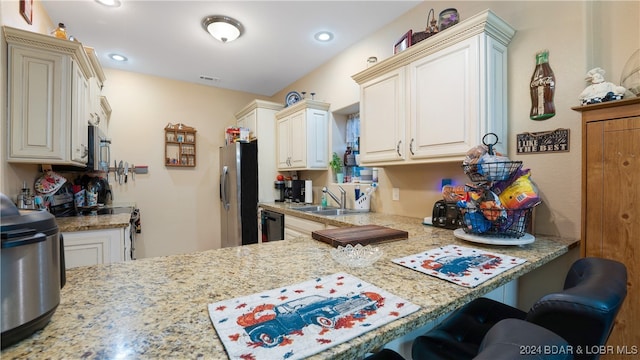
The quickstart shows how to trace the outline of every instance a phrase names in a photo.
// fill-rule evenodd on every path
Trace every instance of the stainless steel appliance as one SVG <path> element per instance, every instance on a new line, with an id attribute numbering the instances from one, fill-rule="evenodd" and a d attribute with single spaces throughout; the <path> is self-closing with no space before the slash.
<path id="1" fill-rule="evenodd" d="M 1 331 L 1 347 L 5 348 L 29 336 L 34 332 L 46 326 L 60 302 L 60 289 L 65 283 L 65 269 L 62 239 L 54 216 L 43 210 L 19 210 L 5 194 L 0 194 L 1 234 Z"/>
<path id="2" fill-rule="evenodd" d="M 222 247 L 229 247 L 250 244 L 258 242 L 258 174 L 257 151 L 257 140 L 249 143 L 236 142 L 220 148 L 220 168 L 221 234 L 221 241 Z"/>
<path id="3" fill-rule="evenodd" d="M 305 180 L 285 180 L 284 183 L 284 198 L 286 202 L 293 202 L 302 203 L 304 202 L 305 188 Z"/>
<path id="4" fill-rule="evenodd" d="M 284 214 L 279 213 L 267 210 L 263 210 L 261 214 L 261 232 L 262 242 L 267 242 L 271 241 L 284 240 Z"/>
<path id="5" fill-rule="evenodd" d="M 276 194 L 275 201 L 278 202 L 284 202 L 285 200 L 285 191 L 286 191 L 285 187 L 285 183 L 286 182 L 278 180 L 274 182 L 274 187 L 276 190 Z"/>
<path id="6" fill-rule="evenodd" d="M 88 145 L 89 149 L 87 167 L 88 170 L 103 171 L 108 173 L 110 162 L 110 152 L 111 140 L 102 132 L 98 126 L 89 125 L 88 135 Z"/>
<path id="7" fill-rule="evenodd" d="M 462 227 L 464 224 L 461 213 L 457 206 L 456 202 L 448 202 L 444 200 L 438 200 L 434 205 L 432 213 L 432 222 L 433 226 L 440 227 L 448 229 L 456 229 Z"/>
<path id="8" fill-rule="evenodd" d="M 291 201 L 293 202 L 300 203 L 304 203 L 305 197 L 305 181 L 303 180 L 292 180 L 291 195 Z"/>

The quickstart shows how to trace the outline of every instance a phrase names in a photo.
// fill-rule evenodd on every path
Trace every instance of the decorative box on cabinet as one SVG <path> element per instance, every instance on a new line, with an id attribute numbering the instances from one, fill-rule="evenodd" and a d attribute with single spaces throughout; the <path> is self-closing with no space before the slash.
<path id="1" fill-rule="evenodd" d="M 276 178 L 278 172 L 274 155 L 276 151 L 276 125 L 275 114 L 284 108 L 284 105 L 277 103 L 259 100 L 254 100 L 234 115 L 237 120 L 237 126 L 249 128 L 252 136 L 257 138 L 258 150 L 258 198 L 259 202 L 275 202 L 275 193 L 273 189 L 273 182 Z"/>
<path id="2" fill-rule="evenodd" d="M 360 85 L 360 105 L 361 127 L 360 159 L 362 164 L 381 166 L 399 164 L 453 161 L 462 161 L 468 149 L 480 143 L 485 133 L 495 132 L 501 140 L 500 147 L 507 150 L 507 127 L 507 46 L 516 31 L 492 12 L 487 10 L 421 42 L 351 77 Z"/>
<path id="3" fill-rule="evenodd" d="M 183 124 L 169 124 L 165 129 L 165 166 L 170 167 L 196 167 L 196 130 L 192 127 L 187 126 Z"/>
<path id="4" fill-rule="evenodd" d="M 329 104 L 312 100 L 303 100 L 276 113 L 277 134 L 276 153 L 278 170 L 284 171 L 299 170 L 326 170 L 328 165 L 328 154 Z"/>
<path id="5" fill-rule="evenodd" d="M 90 62 L 81 43 L 4 26 L 3 30 L 8 46 L 8 134 L 9 144 L 7 158 L 8 162 L 25 163 L 37 163 L 86 166 L 88 152 L 88 127 L 90 103 L 89 79 L 92 75 Z"/>
<path id="6" fill-rule="evenodd" d="M 640 265 L 636 256 L 640 251 L 640 215 L 638 204 L 640 197 L 640 97 L 628 99 L 575 107 L 571 108 L 582 113 L 582 202 L 581 255 L 607 258 L 619 261 L 625 264 L 629 274 L 626 300 L 616 318 L 616 322 L 607 344 L 614 346 L 628 346 L 632 344 L 640 344 L 640 309 L 637 305 L 637 301 L 640 297 Z"/>

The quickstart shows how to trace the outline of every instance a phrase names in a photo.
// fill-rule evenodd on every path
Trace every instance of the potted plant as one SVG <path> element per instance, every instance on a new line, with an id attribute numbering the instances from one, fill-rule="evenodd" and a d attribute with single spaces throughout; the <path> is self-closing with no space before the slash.
<path id="1" fill-rule="evenodd" d="M 342 159 L 340 158 L 336 152 L 333 152 L 332 158 L 329 164 L 335 175 L 338 183 L 342 183 L 344 178 L 343 169 Z"/>

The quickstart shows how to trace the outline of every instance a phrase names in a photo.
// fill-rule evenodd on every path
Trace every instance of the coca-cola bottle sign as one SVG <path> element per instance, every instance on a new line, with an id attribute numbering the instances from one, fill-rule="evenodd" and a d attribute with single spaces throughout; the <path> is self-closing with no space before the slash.
<path id="1" fill-rule="evenodd" d="M 536 66 L 530 82 L 530 92 L 532 104 L 529 117 L 533 120 L 544 120 L 555 116 L 554 94 L 555 90 L 555 77 L 548 61 L 548 51 L 544 50 L 536 54 Z"/>

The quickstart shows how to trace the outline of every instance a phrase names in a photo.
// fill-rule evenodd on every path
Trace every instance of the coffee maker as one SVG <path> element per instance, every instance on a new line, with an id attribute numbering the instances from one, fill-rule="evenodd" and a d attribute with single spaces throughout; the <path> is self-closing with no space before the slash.
<path id="1" fill-rule="evenodd" d="M 286 190 L 285 185 L 285 181 L 279 181 L 279 180 L 274 182 L 274 187 L 276 190 L 276 196 L 275 201 L 278 202 L 284 202 L 285 200 Z"/>
<path id="2" fill-rule="evenodd" d="M 286 202 L 304 203 L 305 187 L 305 180 L 284 180 L 284 198 Z"/>
<path id="3" fill-rule="evenodd" d="M 300 203 L 304 203 L 305 197 L 305 181 L 303 180 L 292 180 L 291 193 L 291 198 L 292 202 Z"/>

